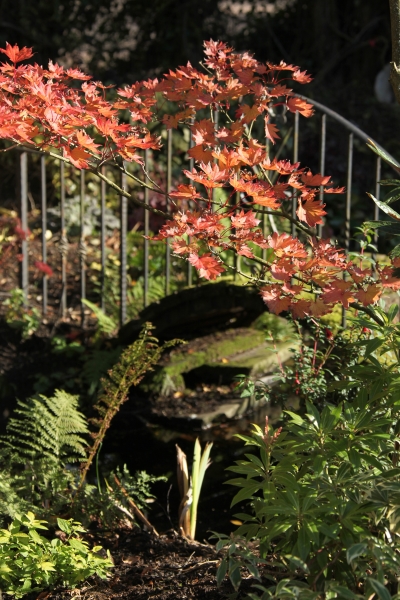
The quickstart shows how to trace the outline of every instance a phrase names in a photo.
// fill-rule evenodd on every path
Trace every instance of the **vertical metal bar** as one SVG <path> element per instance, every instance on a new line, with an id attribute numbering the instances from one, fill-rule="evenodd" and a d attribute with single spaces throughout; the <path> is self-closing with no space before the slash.
<path id="1" fill-rule="evenodd" d="M 215 132 L 217 132 L 219 123 L 219 110 L 217 107 L 214 111 L 213 115 L 214 123 L 214 128 Z M 216 198 L 217 190 L 216 188 L 213 188 L 212 193 L 212 200 L 211 211 L 214 211 L 215 209 L 214 203 L 216 202 Z M 217 163 L 217 159 L 214 159 L 214 163 Z"/>
<path id="2" fill-rule="evenodd" d="M 80 177 L 80 240 L 79 245 L 80 267 L 81 290 L 81 326 L 84 327 L 85 323 L 85 305 L 82 301 L 86 298 L 86 260 L 87 250 L 85 242 L 84 222 L 85 210 L 85 174 L 84 170 L 81 170 Z"/>
<path id="3" fill-rule="evenodd" d="M 167 136 L 167 171 L 166 194 L 166 208 L 168 213 L 170 203 L 169 202 L 168 194 L 171 188 L 172 176 L 172 129 L 168 129 Z M 167 238 L 166 243 L 165 268 L 165 293 L 167 296 L 170 292 L 170 285 L 171 257 L 169 240 Z"/>
<path id="4" fill-rule="evenodd" d="M 376 161 L 375 186 L 375 198 L 379 200 L 380 198 L 380 191 L 381 169 L 381 157 L 377 156 Z M 375 221 L 379 220 L 379 208 L 375 202 L 374 204 L 374 219 Z M 377 248 L 378 238 L 378 231 L 376 228 L 374 231 L 374 244 Z M 372 254 L 372 258 L 376 261 L 376 254 L 374 251 Z"/>
<path id="5" fill-rule="evenodd" d="M 293 154 L 293 163 L 298 162 L 298 157 L 299 135 L 299 113 L 300 112 L 296 111 L 294 119 L 294 131 Z M 291 233 L 294 238 L 296 235 L 296 225 L 295 227 L 297 204 L 297 198 L 298 194 L 296 189 L 293 193 L 292 204 L 292 217 L 293 221 L 291 227 Z"/>
<path id="6" fill-rule="evenodd" d="M 262 230 L 264 238 L 266 237 L 267 231 L 267 224 L 268 218 L 267 214 L 263 211 L 262 218 Z M 266 154 L 267 158 L 269 158 L 270 150 L 271 146 L 270 141 L 267 137 L 265 141 Z M 262 252 L 262 259 L 266 261 L 267 255 L 267 249 L 263 247 Z"/>
<path id="7" fill-rule="evenodd" d="M 320 174 L 324 177 L 325 171 L 326 149 L 326 114 L 323 114 L 321 121 L 321 138 L 320 161 Z M 324 188 L 321 184 L 320 188 L 319 199 L 322 205 L 324 197 Z M 322 238 L 322 233 L 323 225 L 319 224 L 317 228 L 317 235 Z"/>
<path id="8" fill-rule="evenodd" d="M 42 232 L 42 259 L 43 263 L 47 264 L 47 241 L 46 237 L 47 227 L 47 199 L 46 176 L 46 167 L 45 156 L 41 156 L 40 162 L 41 164 L 41 210 Z M 46 274 L 44 274 L 42 282 L 42 313 L 45 317 L 47 313 L 48 295 L 48 278 Z"/>
<path id="9" fill-rule="evenodd" d="M 149 211 L 144 208 L 144 272 L 144 307 L 148 306 L 149 279 L 149 238 L 148 240 L 149 232 Z M 146 172 L 148 172 L 149 166 L 149 151 L 147 148 L 145 151 L 145 166 Z M 144 191 L 144 198 L 146 205 L 149 205 L 149 190 L 145 186 Z"/>
<path id="10" fill-rule="evenodd" d="M 101 292 L 100 290 L 101 298 L 101 309 L 105 312 L 105 278 L 106 256 L 106 250 L 105 241 L 106 237 L 105 224 L 106 193 L 106 185 L 105 181 L 101 180 L 101 230 L 100 234 L 101 238 L 100 240 L 101 248 Z M 105 174 L 105 167 L 102 167 L 101 171 L 104 176 Z"/>
<path id="11" fill-rule="evenodd" d="M 127 314 L 127 207 L 128 205 L 127 198 L 121 194 L 120 199 L 120 275 L 120 323 L 121 327 L 125 323 Z M 121 186 L 123 190 L 126 190 L 127 182 L 125 173 L 122 173 L 121 180 Z"/>
<path id="12" fill-rule="evenodd" d="M 353 159 L 353 148 L 354 138 L 353 133 L 349 133 L 348 154 L 347 177 L 346 209 L 345 210 L 345 249 L 347 253 L 349 251 L 350 243 L 350 230 L 351 208 L 352 179 Z"/>
<path id="13" fill-rule="evenodd" d="M 61 309 L 61 314 L 63 318 L 66 316 L 67 302 L 67 275 L 66 266 L 68 247 L 68 242 L 66 233 L 65 212 L 65 168 L 64 161 L 60 160 L 60 206 L 61 228 L 60 253 L 61 253 L 61 282 L 62 286 L 60 307 Z"/>
<path id="14" fill-rule="evenodd" d="M 188 262 L 187 271 L 187 285 L 192 287 L 193 283 L 193 268 L 190 262 Z M 189 148 L 191 149 L 194 145 L 193 138 L 192 129 L 190 129 L 189 140 Z M 189 170 L 192 171 L 194 167 L 194 160 L 191 156 L 189 162 Z M 194 118 L 192 118 L 191 121 L 191 125 L 195 124 L 194 123 Z M 188 238 L 188 242 L 190 245 L 191 240 L 189 236 Z M 190 208 L 190 203 L 189 206 Z"/>
<path id="15" fill-rule="evenodd" d="M 24 305 L 27 305 L 28 299 L 28 287 L 29 289 L 28 272 L 29 265 L 28 262 L 28 208 L 27 204 L 28 200 L 28 174 L 27 153 L 23 152 L 20 156 L 20 192 L 21 214 L 21 227 L 23 231 L 21 245 L 22 260 L 21 265 L 21 287 L 23 291 Z"/>
<path id="16" fill-rule="evenodd" d="M 350 244 L 350 240 L 351 210 L 351 204 L 352 182 L 353 158 L 353 152 L 354 138 L 353 133 L 349 133 L 348 152 L 347 175 L 347 191 L 346 195 L 345 218 L 345 248 L 346 252 L 349 252 Z M 345 328 L 346 326 L 346 311 L 343 306 L 342 313 L 342 327 Z"/>

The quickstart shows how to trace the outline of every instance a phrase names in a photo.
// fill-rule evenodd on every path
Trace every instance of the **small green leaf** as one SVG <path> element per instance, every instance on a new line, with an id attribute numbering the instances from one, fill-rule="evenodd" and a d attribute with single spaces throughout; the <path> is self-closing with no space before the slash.
<path id="1" fill-rule="evenodd" d="M 296 556 L 288 554 L 289 555 L 285 555 L 285 558 L 296 568 L 300 569 L 306 573 L 309 573 L 309 569 L 307 565 L 303 560 Z"/>
<path id="2" fill-rule="evenodd" d="M 378 338 L 374 338 L 369 340 L 366 346 L 365 353 L 365 358 L 369 357 L 369 355 L 376 351 L 379 347 L 381 347 L 384 342 L 384 339 Z"/>
<path id="3" fill-rule="evenodd" d="M 219 586 L 220 586 L 224 578 L 225 578 L 228 566 L 227 559 L 224 558 L 218 568 L 216 578 L 218 587 Z"/>
<path id="4" fill-rule="evenodd" d="M 357 558 L 366 552 L 367 548 L 367 545 L 363 543 L 357 543 L 348 548 L 348 549 L 346 553 L 347 562 L 350 564 L 352 562 Z"/>
<path id="5" fill-rule="evenodd" d="M 374 591 L 381 600 L 391 600 L 391 595 L 385 586 L 381 583 L 375 579 L 371 578 L 368 578 L 367 580 L 371 586 Z"/>

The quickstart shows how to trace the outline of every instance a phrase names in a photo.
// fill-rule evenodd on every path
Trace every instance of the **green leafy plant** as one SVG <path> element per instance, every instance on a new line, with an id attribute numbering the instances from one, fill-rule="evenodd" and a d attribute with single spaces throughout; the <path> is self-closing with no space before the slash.
<path id="1" fill-rule="evenodd" d="M 237 384 L 237 390 L 241 392 L 242 397 L 252 396 L 257 400 L 268 401 L 279 406 L 286 405 L 291 405 L 304 407 L 307 400 L 323 406 L 326 402 L 339 403 L 344 399 L 355 395 L 358 385 L 348 386 L 334 383 L 343 381 L 343 373 L 345 369 L 357 364 L 360 353 L 358 342 L 368 341 L 368 333 L 356 323 L 346 331 L 341 331 L 336 334 L 322 323 L 311 319 L 305 319 L 302 323 L 303 327 L 296 321 L 297 332 L 293 326 L 291 339 L 293 343 L 290 358 L 284 365 L 280 359 L 277 343 L 277 339 L 271 330 L 267 330 L 267 341 L 271 343 L 270 351 L 277 354 L 279 367 L 273 377 L 272 383 L 251 380 L 245 375 L 236 376 Z"/>
<path id="2" fill-rule="evenodd" d="M 321 411 L 308 401 L 304 416 L 287 411 L 283 427 L 274 432 L 267 421 L 264 431 L 255 424 L 253 436 L 238 435 L 247 445 L 255 447 L 258 452 L 248 454 L 229 469 L 240 476 L 226 482 L 239 488 L 231 504 L 248 503 L 248 511 L 234 515 L 243 522 L 235 534 L 245 545 L 251 542 L 262 559 L 267 561 L 265 571 L 260 567 L 260 575 L 273 583 L 269 587 L 259 586 L 264 598 L 369 598 L 375 593 L 381 598 L 388 598 L 399 593 L 397 576 L 400 566 L 398 534 L 400 509 L 400 471 L 397 467 L 399 403 L 395 396 L 369 398 L 367 394 L 360 393 L 352 402 L 345 401 L 337 406 L 327 405 Z M 219 548 L 227 547 L 229 551 L 218 572 L 219 582 L 228 571 L 236 589 L 240 582 L 240 562 L 230 539 L 220 537 Z M 243 566 L 253 562 L 249 560 Z"/>
<path id="3" fill-rule="evenodd" d="M 5 319 L 8 325 L 13 328 L 21 331 L 21 334 L 24 339 L 28 338 L 37 330 L 40 325 L 41 319 L 39 312 L 36 308 L 29 308 L 25 306 L 25 296 L 23 290 L 18 288 L 16 288 L 10 291 L 10 297 L 3 301 L 3 305 L 6 309 L 5 315 Z"/>
<path id="4" fill-rule="evenodd" d="M 210 464 L 209 457 L 213 443 L 206 443 L 203 453 L 201 450 L 200 440 L 197 437 L 194 447 L 193 461 L 191 478 L 189 479 L 188 469 L 186 456 L 177 444 L 177 464 L 178 482 L 181 498 L 181 502 L 179 508 L 179 526 L 182 534 L 190 539 L 195 539 L 198 506 L 203 482 L 206 470 Z"/>
<path id="5" fill-rule="evenodd" d="M 37 530 L 48 531 L 46 520 L 37 520 L 31 511 L 24 515 L 15 517 L 7 529 L 0 529 L 0 590 L 15 597 L 20 598 L 31 592 L 37 592 L 58 586 L 74 587 L 80 582 L 95 574 L 105 580 L 114 564 L 108 551 L 106 559 L 99 554 L 103 547 L 97 545 L 90 551 L 88 543 L 81 538 L 80 534 L 85 532 L 80 523 L 73 520 L 57 519 L 57 524 L 63 535 L 64 541 L 58 538 L 50 540 L 39 534 Z"/>

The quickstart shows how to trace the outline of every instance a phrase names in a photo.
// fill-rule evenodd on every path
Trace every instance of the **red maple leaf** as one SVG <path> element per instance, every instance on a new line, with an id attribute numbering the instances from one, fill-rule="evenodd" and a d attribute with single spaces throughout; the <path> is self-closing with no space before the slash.
<path id="1" fill-rule="evenodd" d="M 314 199 L 312 195 L 309 195 L 305 201 L 299 198 L 298 207 L 296 213 L 299 219 L 300 220 L 306 222 L 310 227 L 314 227 L 318 224 L 324 223 L 322 218 L 326 213 L 323 208 L 324 208 L 325 204 L 321 204 L 319 200 Z"/>
<path id="2" fill-rule="evenodd" d="M 324 288 L 321 298 L 326 304 L 341 303 L 345 308 L 349 308 L 349 303 L 354 301 L 354 292 L 350 291 L 351 285 L 352 287 L 352 282 L 348 282 L 341 280 L 332 281 L 328 286 Z"/>
<path id="3" fill-rule="evenodd" d="M 313 115 L 313 106 L 300 98 L 292 97 L 287 102 L 288 109 L 293 113 L 298 112 L 305 117 L 309 117 Z"/>
<path id="4" fill-rule="evenodd" d="M 297 239 L 293 237 L 286 233 L 279 234 L 275 232 L 270 236 L 268 238 L 269 246 L 274 249 L 276 256 L 281 257 L 285 256 L 299 258 L 307 258 L 308 256 L 307 252 L 303 244 Z"/>
<path id="5" fill-rule="evenodd" d="M 313 175 L 311 171 L 307 171 L 301 175 L 301 179 L 304 184 L 308 186 L 323 186 L 328 184 L 331 178 L 330 176 L 324 176 L 319 174 L 315 175 Z"/>
<path id="6" fill-rule="evenodd" d="M 257 226 L 261 221 L 255 217 L 255 213 L 252 211 L 247 211 L 241 210 L 241 212 L 237 214 L 230 217 L 231 218 L 232 226 L 238 229 L 244 228 L 245 229 L 249 229 Z"/>
<path id="7" fill-rule="evenodd" d="M 217 260 L 209 254 L 205 254 L 201 256 L 201 257 L 194 253 L 189 254 L 189 261 L 199 272 L 199 276 L 205 278 L 209 280 L 214 280 L 225 270 Z"/>
<path id="8" fill-rule="evenodd" d="M 179 184 L 177 191 L 169 192 L 169 196 L 181 199 L 185 198 L 193 200 L 197 198 L 202 198 L 201 194 L 196 191 L 195 187 L 189 184 Z"/>
<path id="9" fill-rule="evenodd" d="M 268 139 L 274 144 L 275 144 L 275 140 L 280 138 L 278 131 L 278 128 L 273 124 L 268 122 L 270 117 L 266 116 L 265 119 L 265 134 L 267 138 Z"/>
<path id="10" fill-rule="evenodd" d="M 306 71 L 302 71 L 299 69 L 295 71 L 294 71 L 292 76 L 293 80 L 294 80 L 302 84 L 310 83 L 313 79 Z"/>
<path id="11" fill-rule="evenodd" d="M 311 301 L 301 299 L 296 301 L 292 301 L 291 305 L 290 306 L 290 310 L 292 314 L 295 319 L 302 318 L 304 318 L 311 313 L 310 312 Z"/>
<path id="12" fill-rule="evenodd" d="M 202 163 L 208 163 L 212 162 L 213 158 L 213 151 L 208 149 L 204 148 L 203 144 L 202 144 L 191 147 L 188 151 L 188 155 L 192 158 L 197 162 Z"/>
<path id="13" fill-rule="evenodd" d="M 0 52 L 6 54 L 9 59 L 14 63 L 16 63 L 29 58 L 33 56 L 32 48 L 23 47 L 21 50 L 16 43 L 13 47 L 6 41 L 6 49 L 0 48 Z"/>
<path id="14" fill-rule="evenodd" d="M 282 291 L 279 285 L 269 285 L 261 288 L 260 292 L 264 302 L 268 306 L 269 310 L 275 314 L 279 314 L 284 311 L 286 311 L 289 309 L 292 299 L 288 296 L 282 296 Z"/>
<path id="15" fill-rule="evenodd" d="M 355 297 L 364 305 L 362 306 L 367 306 L 373 304 L 378 300 L 382 293 L 382 288 L 377 284 L 373 284 L 368 286 L 366 290 L 362 289 L 355 293 Z"/>
<path id="16" fill-rule="evenodd" d="M 227 170 L 220 170 L 217 165 L 213 165 L 201 163 L 199 166 L 203 173 L 199 172 L 194 169 L 191 171 L 184 170 L 184 174 L 190 179 L 194 180 L 208 188 L 212 188 L 223 187 L 229 174 Z"/>

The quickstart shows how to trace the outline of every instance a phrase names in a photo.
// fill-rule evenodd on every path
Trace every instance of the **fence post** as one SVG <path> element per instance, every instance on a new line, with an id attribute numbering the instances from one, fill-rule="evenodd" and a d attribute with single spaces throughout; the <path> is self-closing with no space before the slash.
<path id="1" fill-rule="evenodd" d="M 121 229 L 120 234 L 120 323 L 121 327 L 125 323 L 127 315 L 127 211 L 128 205 L 127 198 L 121 194 L 120 201 L 120 225 Z M 126 190 L 127 184 L 126 174 L 122 172 L 121 181 L 121 186 L 123 190 Z"/>
<path id="2" fill-rule="evenodd" d="M 376 159 L 375 183 L 375 198 L 379 200 L 380 198 L 380 190 L 381 168 L 381 158 L 379 155 Z M 378 205 L 374 202 L 374 219 L 375 221 L 379 220 L 379 209 Z M 376 228 L 374 231 L 374 244 L 377 249 L 378 237 L 378 231 Z M 376 252 L 372 252 L 372 257 L 375 261 L 376 258 Z"/>
<path id="3" fill-rule="evenodd" d="M 167 134 L 167 171 L 166 194 L 166 208 L 168 213 L 169 207 L 169 200 L 168 195 L 171 189 L 172 175 L 172 128 L 169 128 Z M 165 294 L 169 296 L 170 290 L 170 275 L 171 261 L 170 244 L 168 239 L 166 239 L 166 261 L 165 274 L 166 278 L 165 283 Z"/>
<path id="4" fill-rule="evenodd" d="M 148 306 L 149 279 L 149 238 L 148 240 L 149 232 L 149 211 L 144 207 L 144 271 L 144 307 Z M 145 151 L 145 169 L 148 173 L 149 165 L 149 151 L 147 148 Z M 144 198 L 146 205 L 149 205 L 149 190 L 146 186 L 144 189 Z"/>
<path id="5" fill-rule="evenodd" d="M 101 309 L 105 312 L 105 277 L 106 255 L 105 239 L 106 235 L 105 226 L 105 218 L 106 196 L 106 185 L 105 181 L 101 180 L 101 231 L 100 235 L 101 237 L 100 241 L 101 249 L 101 292 L 100 290 L 101 298 Z M 104 165 L 101 169 L 102 174 L 105 175 L 105 168 Z"/>
<path id="6" fill-rule="evenodd" d="M 87 249 L 85 241 L 84 223 L 85 209 L 85 173 L 83 168 L 80 173 L 80 237 L 79 246 L 80 268 L 81 290 L 81 326 L 84 327 L 85 323 L 85 313 L 86 305 L 82 302 L 86 297 L 86 263 Z"/>
<path id="7" fill-rule="evenodd" d="M 348 149 L 347 177 L 347 191 L 346 195 L 345 216 L 345 248 L 347 254 L 349 252 L 350 244 L 350 232 L 351 210 L 352 177 L 353 163 L 353 156 L 354 134 L 350 132 L 349 136 Z M 342 327 L 345 328 L 346 326 L 346 310 L 343 305 L 342 312 Z"/>
<path id="8" fill-rule="evenodd" d="M 21 249 L 22 258 L 21 265 L 21 286 L 23 293 L 24 305 L 27 305 L 28 301 L 28 290 L 29 286 L 28 273 L 29 266 L 28 257 L 28 209 L 27 205 L 28 197 L 28 174 L 27 153 L 23 151 L 20 155 L 20 192 L 21 214 L 21 228 L 23 232 L 22 234 Z"/>
<path id="9" fill-rule="evenodd" d="M 293 163 L 297 163 L 298 161 L 299 132 L 299 112 L 296 110 L 294 120 L 294 131 L 293 154 Z M 293 221 L 291 225 L 291 233 L 294 238 L 296 235 L 296 226 L 295 222 L 296 220 L 297 200 L 298 194 L 296 189 L 293 193 L 292 204 L 292 217 Z"/>
<path id="10" fill-rule="evenodd" d="M 320 162 L 320 174 L 324 177 L 325 171 L 326 147 L 326 114 L 323 114 L 321 121 L 321 139 Z M 320 186 L 319 199 L 322 205 L 324 196 L 324 189 L 323 185 Z M 318 237 L 322 237 L 323 224 L 319 224 L 317 230 Z"/>
<path id="11" fill-rule="evenodd" d="M 65 168 L 64 161 L 61 159 L 60 166 L 60 182 L 61 186 L 60 201 L 61 233 L 61 237 L 59 246 L 61 255 L 61 279 L 62 287 L 60 307 L 62 319 L 66 316 L 67 301 L 67 280 L 66 265 L 68 249 L 68 242 L 66 233 L 65 212 Z"/>
<path id="12" fill-rule="evenodd" d="M 47 263 L 47 241 L 46 237 L 47 227 L 47 200 L 46 177 L 46 164 L 44 155 L 42 155 L 40 160 L 41 166 L 41 205 L 42 237 L 42 259 L 43 263 Z M 48 277 L 44 272 L 42 283 L 42 313 L 44 317 L 47 313 L 48 293 Z"/>

